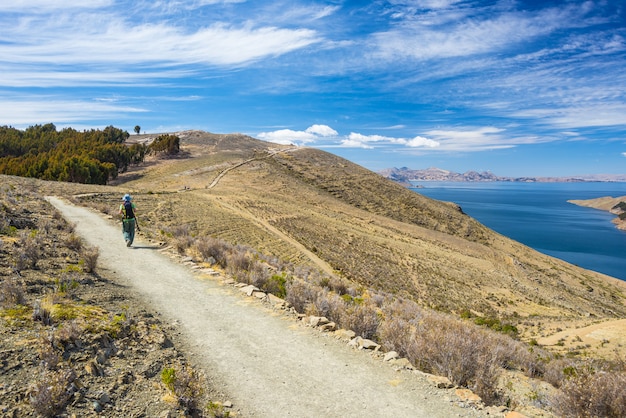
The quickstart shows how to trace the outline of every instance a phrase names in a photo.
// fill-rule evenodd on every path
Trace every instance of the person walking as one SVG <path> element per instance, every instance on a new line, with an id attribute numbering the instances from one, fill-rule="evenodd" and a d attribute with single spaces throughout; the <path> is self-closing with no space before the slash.
<path id="1" fill-rule="evenodd" d="M 134 240 L 136 225 L 136 219 L 135 215 L 136 207 L 134 203 L 132 202 L 132 198 L 129 194 L 125 194 L 122 199 L 122 203 L 119 209 L 119 214 L 122 215 L 122 224 L 123 234 L 127 247 L 131 246 Z"/>

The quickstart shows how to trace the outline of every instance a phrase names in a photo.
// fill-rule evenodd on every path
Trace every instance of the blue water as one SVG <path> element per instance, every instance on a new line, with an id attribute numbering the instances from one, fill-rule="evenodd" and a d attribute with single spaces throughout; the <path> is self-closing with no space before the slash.
<path id="1" fill-rule="evenodd" d="M 454 202 L 461 206 L 464 212 L 490 228 L 539 251 L 585 268 L 626 280 L 626 232 L 618 230 L 612 222 L 616 216 L 607 212 L 570 204 L 566 200 L 587 199 L 609 196 L 615 197 L 626 196 L 626 183 L 530 183 L 496 182 L 464 183 L 458 182 L 413 182 L 424 188 L 414 188 L 415 192 L 439 200 Z"/>

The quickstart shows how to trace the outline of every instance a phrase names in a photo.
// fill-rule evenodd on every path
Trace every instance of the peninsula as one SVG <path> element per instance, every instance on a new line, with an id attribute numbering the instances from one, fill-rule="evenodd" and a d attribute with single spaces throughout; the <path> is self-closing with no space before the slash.
<path id="1" fill-rule="evenodd" d="M 618 229 L 626 231 L 626 196 L 616 197 L 606 196 L 608 197 L 603 197 L 594 199 L 582 200 L 568 200 L 568 202 L 580 206 L 587 207 L 607 211 L 618 216 L 613 221 L 616 225 Z"/>

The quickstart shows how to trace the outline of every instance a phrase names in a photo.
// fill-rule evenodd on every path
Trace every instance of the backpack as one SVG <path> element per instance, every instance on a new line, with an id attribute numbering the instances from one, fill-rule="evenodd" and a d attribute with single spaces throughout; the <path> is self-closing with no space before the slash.
<path id="1" fill-rule="evenodd" d="M 134 214 L 132 206 L 132 204 L 130 201 L 126 201 L 123 205 L 124 205 L 124 210 L 123 208 L 124 214 L 124 218 L 127 219 L 131 219 L 135 217 Z"/>

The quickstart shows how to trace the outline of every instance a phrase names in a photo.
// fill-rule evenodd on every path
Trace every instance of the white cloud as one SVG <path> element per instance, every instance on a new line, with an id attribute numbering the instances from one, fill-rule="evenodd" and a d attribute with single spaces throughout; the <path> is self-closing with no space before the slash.
<path id="1" fill-rule="evenodd" d="M 321 139 L 331 137 L 335 137 L 339 134 L 329 126 L 316 124 L 311 126 L 304 131 L 296 131 L 289 129 L 284 129 L 268 132 L 262 132 L 257 135 L 257 138 L 264 140 L 281 144 L 292 144 L 303 145 L 315 142 Z"/>
<path id="2" fill-rule="evenodd" d="M 373 149 L 374 147 L 370 145 L 366 142 L 360 141 L 356 139 L 352 139 L 348 138 L 349 139 L 344 139 L 340 142 L 340 146 L 344 148 L 358 148 L 369 149 Z"/>
<path id="3" fill-rule="evenodd" d="M 385 142 L 396 143 L 399 141 L 395 138 L 378 135 L 365 135 L 358 133 L 351 132 L 348 136 L 348 140 L 352 143 L 364 143 L 381 142 Z"/>
<path id="4" fill-rule="evenodd" d="M 420 147 L 432 148 L 439 147 L 440 143 L 431 139 L 419 136 L 417 136 L 412 139 L 408 140 L 406 143 L 407 146 L 413 148 L 422 148 Z"/>
<path id="5" fill-rule="evenodd" d="M 296 131 L 289 129 L 282 129 L 278 130 L 269 132 L 262 132 L 257 135 L 257 138 L 267 141 L 285 145 L 290 144 L 296 144 L 301 145 L 309 143 L 314 142 L 317 137 L 315 134 L 302 131 Z"/>
<path id="6" fill-rule="evenodd" d="M 626 157 L 626 152 L 624 152 L 623 151 L 622 156 Z"/>
<path id="7" fill-rule="evenodd" d="M 312 125 L 311 127 L 307 128 L 305 132 L 324 137 L 328 137 L 337 136 L 338 132 L 326 125 L 319 125 L 315 124 L 317 125 Z"/>

